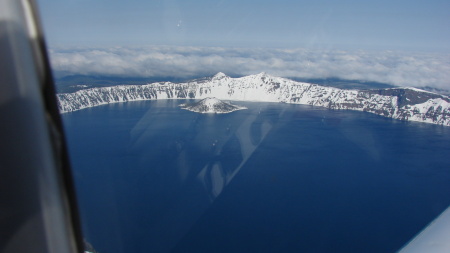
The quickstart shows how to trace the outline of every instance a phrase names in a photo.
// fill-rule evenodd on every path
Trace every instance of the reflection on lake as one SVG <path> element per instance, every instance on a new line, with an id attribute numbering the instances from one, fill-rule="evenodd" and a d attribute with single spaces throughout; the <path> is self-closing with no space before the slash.
<path id="1" fill-rule="evenodd" d="M 391 252 L 397 250 L 450 204 L 450 161 L 446 158 L 450 153 L 450 128 L 420 123 L 398 121 L 360 112 L 330 110 L 301 105 L 235 102 L 250 109 L 226 114 L 200 114 L 179 109 L 177 105 L 186 101 L 162 100 L 114 104 L 84 110 L 63 115 L 66 126 L 86 237 L 101 252 L 345 252 Z"/>

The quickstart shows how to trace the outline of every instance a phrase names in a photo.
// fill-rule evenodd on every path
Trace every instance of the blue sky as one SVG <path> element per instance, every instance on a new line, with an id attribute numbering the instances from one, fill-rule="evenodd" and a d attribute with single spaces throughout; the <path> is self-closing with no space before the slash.
<path id="1" fill-rule="evenodd" d="M 48 40 L 51 45 L 147 45 L 152 44 L 186 46 L 281 47 L 314 47 L 325 48 L 410 50 L 419 51 L 450 51 L 450 1 L 446 0 L 413 1 L 399 0 L 364 1 L 360 0 L 282 0 L 274 1 L 260 0 L 249 1 L 244 0 L 214 1 L 198 0 L 194 1 L 160 0 L 149 1 L 145 0 L 38 0 Z"/>
<path id="2" fill-rule="evenodd" d="M 387 0 L 376 1 L 348 0 L 303 0 L 291 1 L 285 0 L 271 1 L 221 0 L 217 1 L 139 0 L 37 0 L 39 5 L 54 70 L 65 75 L 75 74 L 156 77 L 200 77 L 221 72 L 235 76 L 239 76 L 263 72 L 284 77 L 303 78 L 336 78 L 365 81 L 376 81 L 401 86 L 432 87 L 450 90 L 450 1 L 434 0 L 425 1 Z"/>

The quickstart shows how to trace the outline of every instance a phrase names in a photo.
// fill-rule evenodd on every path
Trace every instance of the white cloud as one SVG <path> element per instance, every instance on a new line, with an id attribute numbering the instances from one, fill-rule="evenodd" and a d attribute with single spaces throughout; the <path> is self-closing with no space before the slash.
<path id="1" fill-rule="evenodd" d="M 295 49 L 259 49 L 208 47 L 188 47 L 150 46 L 142 47 L 85 48 L 54 49 L 50 51 L 52 65 L 54 70 L 74 74 L 99 75 L 109 75 L 135 77 L 176 77 L 183 78 L 207 76 L 212 75 L 220 71 L 233 76 L 239 76 L 258 73 L 263 71 L 277 76 L 303 78 L 337 78 L 353 80 L 382 82 L 399 86 L 432 87 L 450 90 L 450 55 L 446 54 L 418 53 L 412 53 L 385 51 L 380 52 Z"/>

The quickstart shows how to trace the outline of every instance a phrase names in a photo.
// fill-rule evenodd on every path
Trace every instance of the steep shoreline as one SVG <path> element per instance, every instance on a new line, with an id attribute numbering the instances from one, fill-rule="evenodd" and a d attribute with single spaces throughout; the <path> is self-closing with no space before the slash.
<path id="1" fill-rule="evenodd" d="M 387 117 L 408 121 L 415 121 L 450 126 L 450 101 L 449 97 L 413 88 L 396 88 L 365 90 L 345 90 L 337 88 L 321 86 L 314 84 L 299 82 L 283 78 L 270 76 L 264 73 L 237 78 L 231 78 L 222 73 L 218 73 L 214 77 L 182 83 L 155 83 L 143 85 L 126 85 L 86 89 L 77 91 L 73 93 L 61 93 L 57 95 L 59 109 L 61 113 L 70 112 L 96 106 L 112 103 L 145 100 L 168 99 L 203 99 L 209 97 L 215 97 L 222 100 L 238 101 L 279 102 L 319 106 L 331 109 L 342 109 L 364 111 Z"/>

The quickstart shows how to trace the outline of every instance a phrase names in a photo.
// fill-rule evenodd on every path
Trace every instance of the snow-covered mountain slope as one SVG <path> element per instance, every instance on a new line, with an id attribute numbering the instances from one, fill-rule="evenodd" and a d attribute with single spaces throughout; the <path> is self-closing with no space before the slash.
<path id="1" fill-rule="evenodd" d="M 244 107 L 238 106 L 225 102 L 221 101 L 221 100 L 214 97 L 209 97 L 195 103 L 187 104 L 181 104 L 180 107 L 187 110 L 200 113 L 228 113 L 239 110 L 246 109 L 248 108 Z"/>
<path id="2" fill-rule="evenodd" d="M 396 119 L 424 122 L 450 126 L 450 98 L 445 96 L 413 88 L 399 88 L 368 90 L 346 90 L 295 81 L 283 78 L 271 76 L 265 73 L 237 78 L 231 78 L 222 73 L 218 73 L 214 77 L 190 81 L 185 83 L 155 83 L 144 85 L 127 85 L 86 89 L 71 93 L 65 93 L 57 94 L 59 108 L 61 113 L 69 112 L 100 105 L 118 102 L 157 99 L 203 99 L 209 97 L 214 97 L 224 100 L 272 102 L 280 102 L 318 106 L 334 109 L 344 109 L 364 111 Z"/>

